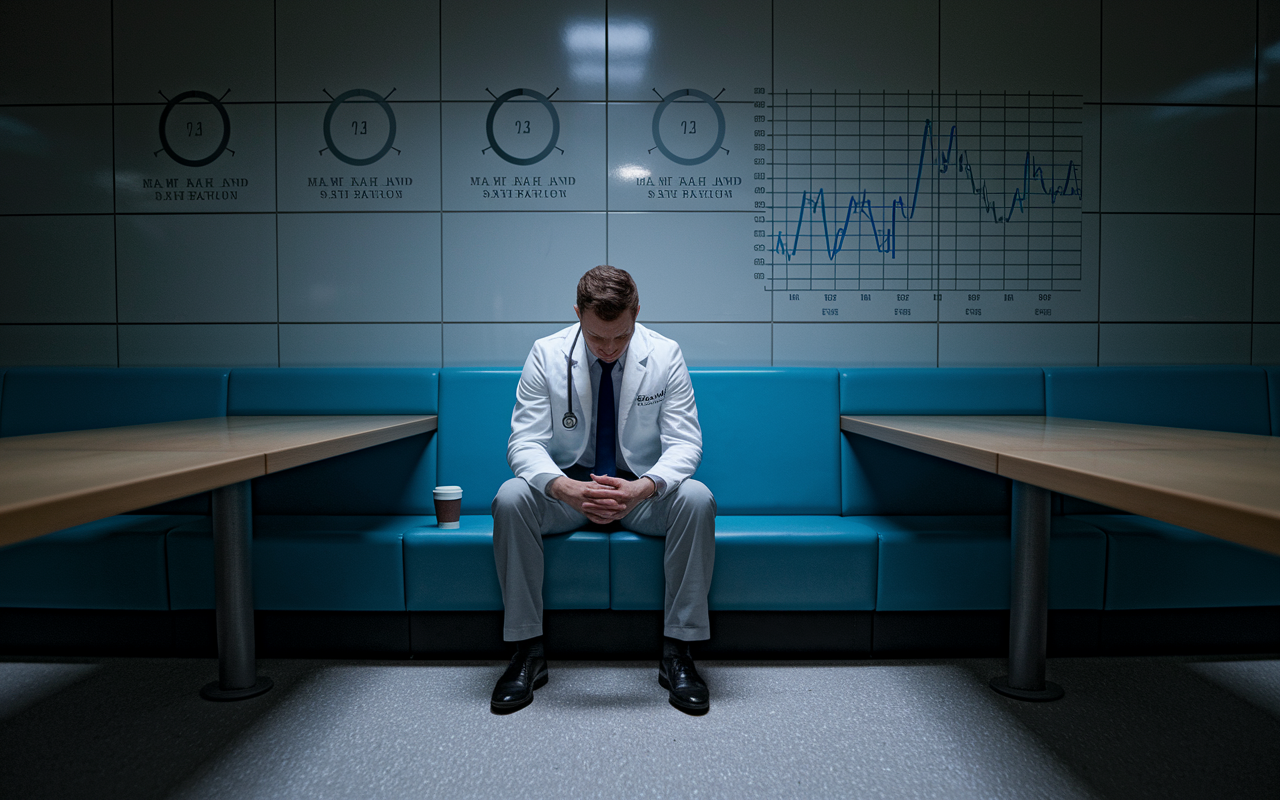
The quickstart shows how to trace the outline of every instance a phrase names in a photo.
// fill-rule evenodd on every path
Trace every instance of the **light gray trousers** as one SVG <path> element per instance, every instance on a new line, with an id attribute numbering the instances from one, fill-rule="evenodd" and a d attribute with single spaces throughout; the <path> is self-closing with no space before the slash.
<path id="1" fill-rule="evenodd" d="M 710 638 L 707 600 L 714 566 L 714 537 L 716 506 L 712 493 L 698 480 L 686 480 L 659 498 L 643 500 L 620 523 L 624 529 L 644 535 L 665 537 L 664 562 L 665 586 L 664 613 L 664 636 L 691 642 Z M 543 535 L 573 531 L 589 523 L 583 515 L 564 502 L 547 497 L 519 477 L 504 482 L 493 502 L 495 562 L 504 602 L 504 641 L 517 641 L 542 635 L 544 563 Z"/>

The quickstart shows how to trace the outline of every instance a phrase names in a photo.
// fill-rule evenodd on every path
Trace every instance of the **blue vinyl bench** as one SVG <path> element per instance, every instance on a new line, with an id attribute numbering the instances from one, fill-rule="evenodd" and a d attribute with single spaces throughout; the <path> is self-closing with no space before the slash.
<path id="1" fill-rule="evenodd" d="M 0 549 L 0 608 L 6 609 L 2 646 L 9 651 L 77 652 L 87 645 L 97 652 L 167 652 L 171 644 L 165 541 L 168 531 L 209 514 L 209 496 L 204 495 L 70 528 Z M 0 437 L 221 416 L 226 415 L 228 369 L 10 368 L 0 384 Z"/>
<path id="2" fill-rule="evenodd" d="M 730 632 L 747 626 L 731 612 L 835 611 L 844 627 L 839 634 L 847 652 L 869 652 L 870 614 L 875 602 L 876 537 L 870 528 L 840 515 L 838 384 L 835 370 L 817 369 L 691 370 L 704 436 L 704 461 L 695 476 L 710 487 L 717 500 L 717 561 L 710 596 L 714 632 L 722 621 Z M 462 527 L 454 532 L 425 527 L 405 534 L 406 595 L 419 641 L 430 650 L 431 612 L 498 611 L 503 607 L 492 559 L 492 520 L 488 508 L 501 483 L 512 476 L 504 457 L 519 370 L 444 369 L 440 377 L 439 471 L 441 482 L 464 486 Z M 574 626 L 572 611 L 637 612 L 648 638 L 656 640 L 663 597 L 662 540 L 621 531 L 585 530 L 546 538 L 545 606 L 548 611 L 548 636 L 556 636 L 554 618 Z M 787 409 L 788 424 L 782 429 L 759 422 L 768 409 Z M 721 641 L 713 631 L 713 645 L 727 651 L 740 646 L 732 632 Z M 795 644 L 801 650 L 821 649 L 818 642 Z"/>
<path id="3" fill-rule="evenodd" d="M 1280 437 L 1280 367 L 1267 368 L 1268 384 L 1269 412 L 1271 427 L 1271 435 Z"/>
<path id="4" fill-rule="evenodd" d="M 431 489 L 436 485 L 436 449 L 434 436 L 422 434 L 256 479 L 253 483 L 254 523 L 254 590 L 260 640 L 266 653 L 350 653 L 406 656 L 410 650 L 405 610 L 403 535 L 406 530 L 435 521 Z M 435 370 L 396 368 L 244 368 L 230 372 L 227 412 L 230 416 L 298 414 L 436 414 L 438 374 Z M 214 604 L 212 535 L 208 518 L 180 526 L 168 532 L 168 577 L 172 610 L 177 614 L 180 651 L 207 653 Z M 313 632 L 323 631 L 316 643 Z"/>
<path id="5" fill-rule="evenodd" d="M 996 476 L 839 430 L 839 414 L 1042 414 L 1280 434 L 1280 369 L 1163 367 L 1112 369 L 692 369 L 705 441 L 705 458 L 696 476 L 715 492 L 719 510 L 710 653 L 819 652 L 848 655 L 1000 653 L 1005 645 L 1009 576 L 1008 483 Z M 0 371 L 0 436 L 232 414 L 438 413 L 440 430 L 255 480 L 255 586 L 260 654 L 391 655 L 501 653 L 501 600 L 492 561 L 490 501 L 509 473 L 505 452 L 518 369 L 92 369 L 14 368 Z M 1280 559 L 1193 532 L 1061 497 L 1053 523 L 1050 584 L 1050 653 L 1122 652 L 1137 649 L 1276 649 L 1280 644 Z M 206 495 L 80 526 L 0 550 L 0 647 L 10 652 L 136 652 L 213 654 L 212 551 Z M 548 636 L 595 654 L 645 654 L 660 634 L 662 541 L 621 531 L 585 530 L 546 538 Z M 464 487 L 463 525 L 453 532 L 434 527 L 431 488 L 454 482 Z"/>
<path id="6" fill-rule="evenodd" d="M 1007 644 L 1010 573 L 1009 482 L 999 476 L 862 436 L 842 435 L 842 511 L 877 531 L 880 549 L 874 649 L 879 654 L 917 654 L 939 652 L 999 653 Z M 880 369 L 841 370 L 841 415 L 909 414 L 930 415 L 1045 415 L 1043 372 L 1034 368 L 968 369 Z M 1057 517 L 1052 520 L 1050 563 L 1050 651 L 1087 651 L 1096 646 L 1097 616 L 1104 606 L 1106 538 L 1102 531 L 1084 522 Z"/>
<path id="7" fill-rule="evenodd" d="M 1179 642 L 1198 641 L 1206 648 L 1247 645 L 1268 646 L 1280 635 L 1280 617 L 1272 610 L 1280 604 L 1280 558 L 1185 528 L 1108 509 L 1065 497 L 1062 510 L 1069 518 L 1098 528 L 1107 534 L 1106 601 L 1101 643 L 1107 650 L 1160 650 Z M 1276 405 L 1275 370 L 1271 370 L 1271 391 L 1268 387 L 1268 370 L 1245 366 L 1050 368 L 1045 370 L 1046 407 L 1050 415 L 1098 420 L 1265 435 L 1280 433 L 1273 423 Z M 1212 609 L 1236 609 L 1234 614 L 1213 613 Z"/>

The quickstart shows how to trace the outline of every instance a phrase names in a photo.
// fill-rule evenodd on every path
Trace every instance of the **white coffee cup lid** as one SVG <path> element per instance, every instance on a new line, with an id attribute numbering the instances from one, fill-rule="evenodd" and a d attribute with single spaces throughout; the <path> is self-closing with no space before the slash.
<path id="1" fill-rule="evenodd" d="M 460 486 L 437 486 L 433 491 L 435 499 L 444 500 L 450 500 L 461 499 L 463 490 Z"/>

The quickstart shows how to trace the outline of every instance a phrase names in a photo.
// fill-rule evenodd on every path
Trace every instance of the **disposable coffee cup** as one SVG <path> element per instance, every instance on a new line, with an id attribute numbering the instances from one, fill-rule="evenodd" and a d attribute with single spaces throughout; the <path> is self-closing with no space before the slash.
<path id="1" fill-rule="evenodd" d="M 434 489 L 433 493 L 438 527 L 444 529 L 456 529 L 460 527 L 460 519 L 462 490 L 461 486 L 439 486 Z"/>

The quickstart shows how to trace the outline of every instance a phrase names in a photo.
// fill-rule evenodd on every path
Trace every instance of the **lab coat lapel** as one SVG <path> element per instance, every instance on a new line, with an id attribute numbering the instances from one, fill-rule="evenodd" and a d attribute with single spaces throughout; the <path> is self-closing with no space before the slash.
<path id="1" fill-rule="evenodd" d="M 643 328 L 637 324 L 636 331 L 628 348 L 624 373 L 620 391 L 620 405 L 618 426 L 619 444 L 623 442 L 630 411 L 634 405 L 634 399 L 637 395 L 648 365 L 651 348 Z"/>
<path id="2" fill-rule="evenodd" d="M 572 365 L 574 386 L 579 414 L 579 423 L 573 434 L 578 437 L 585 443 L 592 424 L 594 409 L 589 361 L 585 340 L 580 335 L 572 353 L 568 353 Z M 568 340 L 572 346 L 575 336 L 569 336 Z"/>

